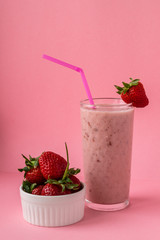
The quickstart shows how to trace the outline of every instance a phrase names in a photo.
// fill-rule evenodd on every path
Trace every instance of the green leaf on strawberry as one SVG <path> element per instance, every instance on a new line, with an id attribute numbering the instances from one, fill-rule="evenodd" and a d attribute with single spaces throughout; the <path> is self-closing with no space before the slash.
<path id="1" fill-rule="evenodd" d="M 35 183 L 31 184 L 31 187 L 30 188 L 32 193 L 33 189 L 37 186 L 37 183 Z"/>
<path id="2" fill-rule="evenodd" d="M 121 95 L 123 93 L 124 94 L 133 86 L 139 85 L 138 84 L 140 80 L 138 79 L 134 79 L 134 80 L 131 78 L 130 77 L 131 82 L 129 83 L 122 82 L 124 86 L 125 87 L 119 87 L 121 86 L 114 85 L 118 91 L 117 93 Z"/>
<path id="3" fill-rule="evenodd" d="M 34 190 L 33 189 L 38 185 L 35 183 L 33 183 L 33 184 L 26 180 L 27 181 L 23 181 L 22 186 L 22 188 L 25 192 L 30 193 Z"/>
<path id="4" fill-rule="evenodd" d="M 122 82 L 125 88 L 129 88 L 130 86 L 128 83 Z"/>
<path id="5" fill-rule="evenodd" d="M 30 170 L 30 168 L 29 167 L 25 167 L 21 169 L 19 169 L 17 170 L 21 172 L 25 171 L 26 172 Z"/>
<path id="6" fill-rule="evenodd" d="M 67 184 L 64 186 L 68 189 L 73 190 L 77 190 L 78 188 L 77 189 L 78 185 L 79 184 Z"/>
<path id="7" fill-rule="evenodd" d="M 64 184 L 60 184 L 60 185 L 62 188 L 62 192 L 66 191 L 65 190 L 65 185 Z"/>
<path id="8" fill-rule="evenodd" d="M 80 171 L 80 169 L 79 168 L 75 169 L 74 168 L 70 168 L 69 170 L 68 168 L 68 175 L 70 176 L 71 175 L 75 175 L 79 173 Z"/>

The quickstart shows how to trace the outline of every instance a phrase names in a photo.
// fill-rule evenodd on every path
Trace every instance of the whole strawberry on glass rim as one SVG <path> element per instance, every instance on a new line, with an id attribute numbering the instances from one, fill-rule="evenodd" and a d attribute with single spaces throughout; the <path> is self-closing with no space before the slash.
<path id="1" fill-rule="evenodd" d="M 123 87 L 122 87 L 115 85 L 114 85 L 118 91 L 116 92 L 121 95 L 122 100 L 127 103 L 127 104 L 132 103 L 133 106 L 138 108 L 142 108 L 148 105 L 149 103 L 149 101 L 146 95 L 146 93 L 142 83 L 141 84 L 140 79 L 134 79 L 130 78 L 130 83 L 121 82 L 123 83 Z"/>

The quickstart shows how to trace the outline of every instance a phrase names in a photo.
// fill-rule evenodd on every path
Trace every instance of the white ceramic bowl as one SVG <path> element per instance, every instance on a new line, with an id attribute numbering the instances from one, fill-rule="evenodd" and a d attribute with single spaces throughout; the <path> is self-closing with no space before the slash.
<path id="1" fill-rule="evenodd" d="M 28 222 L 35 225 L 49 227 L 53 227 L 69 225 L 75 223 L 79 221 L 83 218 L 84 214 L 85 196 L 85 185 L 82 183 L 83 188 L 79 191 L 75 193 L 65 195 L 57 196 L 47 196 L 35 195 L 24 192 L 21 185 L 20 189 L 20 193 L 22 206 L 23 214 L 24 219 Z"/>

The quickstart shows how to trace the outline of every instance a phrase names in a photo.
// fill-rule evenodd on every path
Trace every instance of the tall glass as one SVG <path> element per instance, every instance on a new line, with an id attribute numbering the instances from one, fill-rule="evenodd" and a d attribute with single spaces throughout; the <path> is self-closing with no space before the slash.
<path id="1" fill-rule="evenodd" d="M 84 172 L 86 187 L 86 202 L 89 207 L 97 210 L 110 211 L 119 210 L 125 208 L 129 203 L 129 194 L 131 170 L 132 141 L 133 129 L 134 109 L 131 104 L 124 103 L 121 99 L 115 98 L 94 98 L 94 106 L 89 104 L 89 100 L 81 101 L 80 105 L 81 115 L 82 137 L 84 168 Z"/>

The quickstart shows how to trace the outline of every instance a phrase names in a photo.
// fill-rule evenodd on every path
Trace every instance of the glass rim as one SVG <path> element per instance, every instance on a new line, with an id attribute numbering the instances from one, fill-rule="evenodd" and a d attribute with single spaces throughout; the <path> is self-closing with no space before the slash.
<path id="1" fill-rule="evenodd" d="M 107 97 L 104 97 L 100 98 L 93 98 L 93 101 L 96 100 L 94 101 L 99 100 L 111 100 L 109 101 L 113 100 L 112 101 L 116 100 L 120 102 L 118 103 L 98 103 L 90 104 L 89 99 L 85 99 L 80 101 L 80 106 L 83 107 L 94 108 L 92 107 L 100 108 L 104 108 L 119 107 L 125 107 L 125 108 L 127 107 L 134 108 L 132 104 L 133 103 L 126 103 L 120 98 Z"/>

